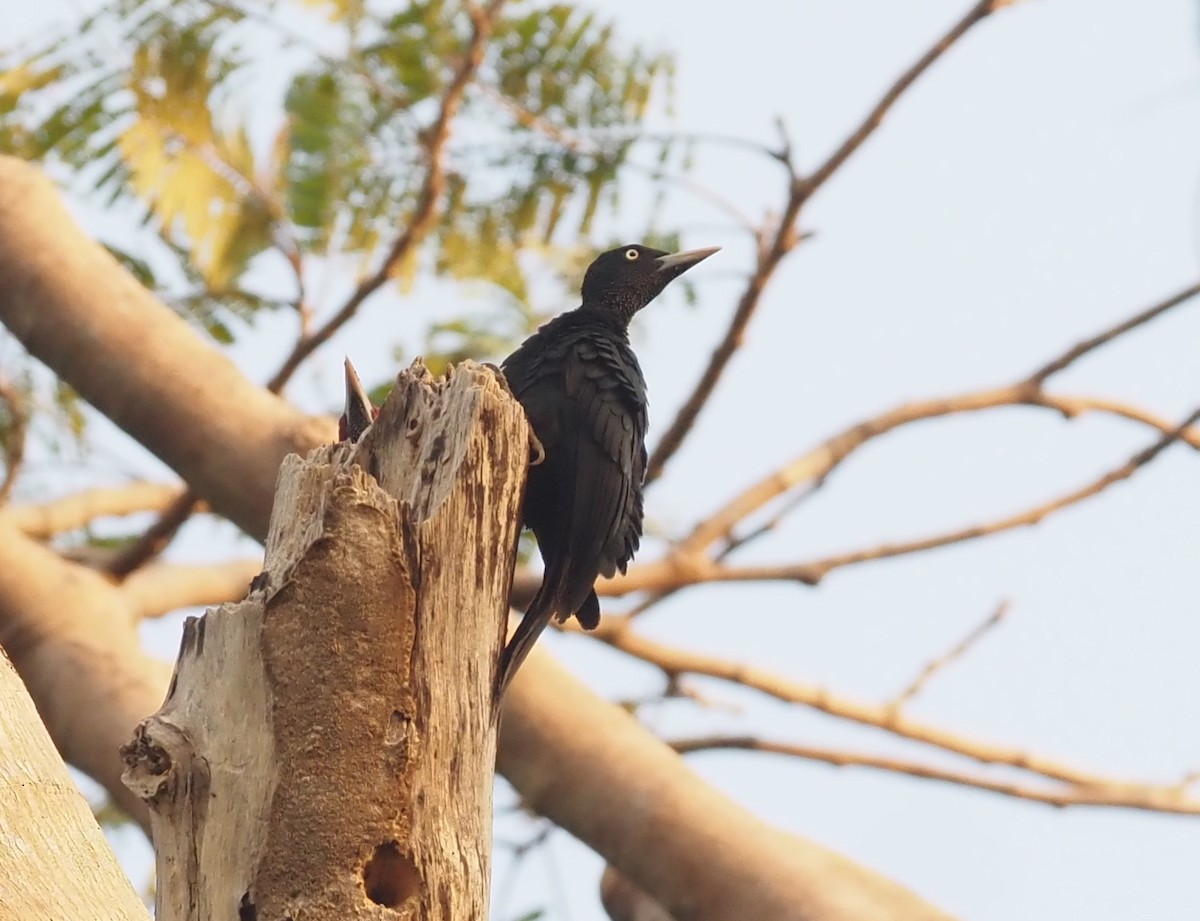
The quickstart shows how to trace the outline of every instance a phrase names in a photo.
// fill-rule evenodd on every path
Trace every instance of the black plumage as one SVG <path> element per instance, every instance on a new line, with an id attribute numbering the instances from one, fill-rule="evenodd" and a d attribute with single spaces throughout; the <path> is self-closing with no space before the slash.
<path id="1" fill-rule="evenodd" d="M 501 657 L 498 690 L 503 691 L 543 630 L 555 616 L 562 622 L 574 614 L 585 629 L 595 629 L 601 616 L 593 585 L 597 577 L 623 573 L 639 546 L 643 519 L 642 487 L 647 459 L 645 443 L 648 421 L 645 379 L 628 340 L 628 322 L 675 278 L 717 250 L 713 247 L 672 254 L 638 245 L 628 245 L 603 253 L 588 268 L 582 285 L 582 305 L 546 323 L 502 363 L 505 375 L 544 450 L 544 460 L 530 468 L 523 514 L 524 524 L 535 533 L 545 568 L 542 584 Z"/>

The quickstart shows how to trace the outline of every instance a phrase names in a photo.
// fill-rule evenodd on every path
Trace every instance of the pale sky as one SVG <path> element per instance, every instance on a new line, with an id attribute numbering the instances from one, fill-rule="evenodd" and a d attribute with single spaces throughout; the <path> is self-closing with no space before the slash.
<path id="1" fill-rule="evenodd" d="M 648 502 L 649 516 L 671 534 L 766 472 L 847 425 L 906 401 L 1012 382 L 1072 343 L 1196 280 L 1200 270 L 1200 42 L 1196 5 L 1184 0 L 1028 0 L 977 27 L 909 93 L 877 134 L 809 206 L 802 228 L 815 233 L 777 276 L 720 393 Z M 1200 459 L 1178 445 L 1131 481 L 1036 528 L 930 554 L 843 570 L 814 590 L 790 585 L 704 588 L 682 593 L 640 624 L 648 634 L 700 651 L 732 656 L 863 699 L 885 700 L 1007 598 L 1010 618 L 964 660 L 945 670 L 911 707 L 924 720 L 1110 775 L 1169 781 L 1200 767 L 1200 498 Z M 1200 916 L 1200 820 L 1107 809 L 1054 809 L 971 790 L 760 755 L 703 754 L 691 762 L 705 777 L 781 827 L 833 847 L 913 888 L 948 912 L 972 921 L 1189 920 Z M 678 63 L 675 129 L 774 140 L 773 118 L 785 118 L 802 165 L 813 166 L 839 141 L 897 74 L 970 5 L 968 0 L 713 3 L 594 0 L 626 38 L 672 50 Z M 1082 485 L 1155 440 L 1146 430 L 1102 418 L 1066 422 L 1043 410 L 1013 409 L 928 423 L 885 437 L 848 462 L 778 533 L 756 545 L 748 561 L 794 561 L 1004 516 Z M 709 356 L 750 259 L 748 241 L 704 201 L 681 193 L 669 206 L 690 244 L 727 247 L 695 273 L 698 307 L 668 295 L 641 316 L 635 338 L 650 387 L 653 444 Z M 1183 307 L 1055 380 L 1055 393 L 1117 397 L 1179 419 L 1200 404 L 1200 302 Z M 653 726 L 672 736 L 717 730 L 873 752 L 920 752 L 714 682 L 694 682 L 730 708 L 699 714 L 684 703 L 647 711 Z M 503 855 L 494 874 L 498 921 L 544 904 L 554 920 L 599 921 L 597 857 L 561 833 L 514 878 Z M 454 289 L 428 285 L 404 305 L 385 297 L 317 357 L 323 373 L 293 395 L 315 408 L 334 404 L 345 352 L 372 378 L 383 375 L 394 342 L 414 344 Z M 739 151 L 702 148 L 693 177 L 755 218 L 781 202 L 781 176 L 764 160 Z M 599 691 L 624 697 L 659 689 L 659 676 L 578 637 L 549 636 L 545 644 Z M 236 352 L 246 371 L 262 381 L 288 346 L 283 319 L 246 338 Z M 174 552 L 180 559 L 232 555 L 228 529 L 198 523 Z M 159 470 L 114 436 L 108 442 L 127 469 Z M 146 850 L 125 836 L 119 846 L 127 865 L 145 872 Z M 157 649 L 174 654 L 175 623 L 149 629 Z M 82 208 L 88 227 L 113 236 L 129 232 Z M 510 841 L 522 832 L 506 819 L 496 836 Z"/>

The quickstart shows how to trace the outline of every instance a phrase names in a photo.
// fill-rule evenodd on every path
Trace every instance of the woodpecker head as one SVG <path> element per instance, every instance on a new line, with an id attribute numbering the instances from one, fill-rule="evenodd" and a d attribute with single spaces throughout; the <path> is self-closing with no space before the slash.
<path id="1" fill-rule="evenodd" d="M 672 254 L 638 244 L 629 244 L 604 252 L 587 268 L 582 287 L 582 307 L 591 310 L 596 310 L 615 315 L 627 324 L 634 314 L 652 301 L 672 280 L 717 251 L 719 247 L 693 249 Z"/>

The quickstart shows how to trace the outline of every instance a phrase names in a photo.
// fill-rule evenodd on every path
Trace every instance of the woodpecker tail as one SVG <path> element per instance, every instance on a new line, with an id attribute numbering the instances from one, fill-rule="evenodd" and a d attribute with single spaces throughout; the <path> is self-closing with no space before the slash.
<path id="1" fill-rule="evenodd" d="M 566 621 L 574 612 L 584 629 L 593 629 L 598 625 L 600 617 L 599 603 L 595 592 L 591 591 L 577 612 L 564 611 L 555 591 L 554 579 L 544 579 L 517 628 L 503 650 L 499 661 L 496 689 L 497 705 L 520 667 L 541 634 L 555 616 L 561 621 Z"/>

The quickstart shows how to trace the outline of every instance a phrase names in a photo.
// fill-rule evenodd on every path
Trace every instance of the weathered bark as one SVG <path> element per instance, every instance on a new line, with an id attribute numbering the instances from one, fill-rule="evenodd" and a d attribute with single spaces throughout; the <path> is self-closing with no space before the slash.
<path id="1" fill-rule="evenodd" d="M 285 451 L 279 431 L 290 431 L 300 451 L 317 445 L 317 436 L 299 413 L 277 407 L 259 414 L 261 399 L 242 401 L 246 381 L 226 392 L 213 388 L 208 403 L 198 404 L 179 397 L 185 392 L 205 390 L 215 367 L 221 376 L 229 362 L 195 337 L 174 339 L 171 374 L 178 379 L 169 393 L 156 394 L 158 363 L 146 354 L 148 337 L 129 331 L 154 329 L 167 308 L 142 292 L 136 313 L 114 307 L 106 296 L 123 270 L 98 256 L 80 262 L 80 253 L 99 248 L 72 228 L 50 184 L 28 165 L 0 156 L 0 260 L 0 321 L 15 331 L 29 349 L 100 408 L 112 405 L 112 394 L 136 390 L 163 400 L 170 412 L 154 427 L 118 422 L 152 452 L 168 461 L 196 492 L 255 537 L 265 538 L 270 496 L 257 494 L 274 475 Z M 640 760 L 626 761 L 619 754 L 632 724 L 607 720 L 585 732 L 573 707 L 585 698 L 598 707 L 603 704 L 553 669 L 540 668 L 535 653 L 517 679 L 501 725 L 501 768 L 520 792 L 548 817 L 621 867 L 630 880 L 649 892 L 659 892 L 671 879 L 688 881 L 688 873 L 670 875 L 656 866 L 678 854 L 676 849 L 633 864 L 617 857 L 623 840 L 644 834 L 642 812 L 606 808 L 604 803 L 625 803 L 644 786 Z M 816 891 L 822 884 L 810 876 L 817 868 L 830 890 L 839 891 L 869 880 L 860 897 L 870 901 L 878 916 L 899 919 L 938 917 L 934 909 L 894 884 L 847 861 L 821 863 L 828 851 L 804 839 L 784 835 L 757 823 L 771 842 L 782 842 L 777 858 L 757 868 L 743 867 L 740 879 L 771 887 L 783 885 L 772 876 L 801 873 Z M 81 373 L 48 338 L 45 328 L 86 323 L 93 327 L 107 360 L 97 374 Z M 655 773 L 665 790 L 678 783 L 685 790 L 709 789 L 676 757 L 659 763 Z M 36 278 L 48 272 L 78 275 L 85 267 L 94 273 L 88 284 L 59 289 Z M 692 843 L 692 860 L 700 861 L 712 850 L 729 849 L 731 838 L 706 834 Z M 558 725 L 577 724 L 574 731 L 564 734 L 520 732 L 520 728 L 543 715 Z M 587 782 L 554 782 L 565 764 L 588 764 Z M 816 904 L 798 906 L 809 921 L 846 916 L 820 913 L 827 902 L 819 898 Z M 29 309 L 41 313 L 40 333 L 34 336 L 18 315 Z M 139 711 L 132 707 L 121 715 L 140 718 L 158 703 L 156 699 Z M 721 921 L 745 916 L 721 916 L 713 909 L 694 918 Z M 656 816 L 663 834 L 674 820 L 670 814 Z M 54 687 L 48 680 L 40 693 L 54 697 Z M 722 813 L 745 812 L 725 801 Z M 191 450 L 178 452 L 175 439 L 183 439 Z M 30 221 L 45 225 L 28 237 Z M 89 728 L 77 725 L 61 729 L 87 733 Z M 601 749 L 606 755 L 588 763 Z M 19 299 L 11 291 L 27 292 Z"/>
<path id="2" fill-rule="evenodd" d="M 70 778 L 21 681 L 7 657 L 0 651 L 0 810 L 0 921 L 103 918 L 107 921 L 146 921 L 148 914 L 118 864 L 88 806 Z"/>
<path id="3" fill-rule="evenodd" d="M 506 620 L 530 436 L 522 412 L 491 370 L 468 364 L 435 385 L 424 371 L 406 373 L 363 442 L 318 449 L 305 460 L 290 456 L 281 468 L 263 572 L 249 598 L 189 621 L 170 692 L 161 710 L 142 724 L 127 751 L 127 783 L 147 800 L 158 860 L 158 921 L 278 921 L 295 918 L 373 919 L 391 917 L 452 921 L 485 917 L 490 863 L 495 730 L 492 687 Z"/>

